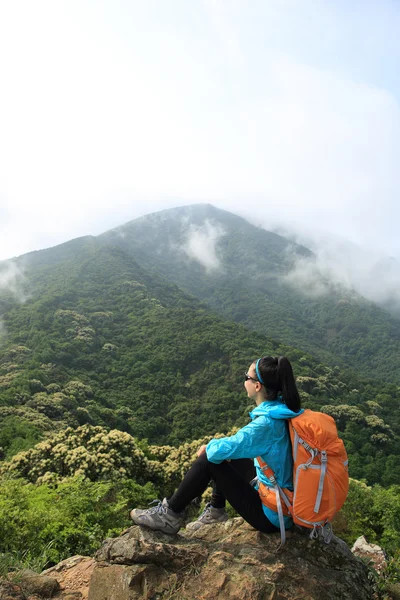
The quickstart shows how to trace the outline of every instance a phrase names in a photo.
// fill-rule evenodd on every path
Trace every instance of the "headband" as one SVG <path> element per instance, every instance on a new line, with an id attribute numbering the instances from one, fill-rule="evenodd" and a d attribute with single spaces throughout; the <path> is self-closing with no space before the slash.
<path id="1" fill-rule="evenodd" d="M 261 359 L 260 357 L 256 362 L 255 366 L 255 370 L 257 375 L 257 377 L 259 381 L 262 385 L 265 385 L 260 374 L 259 368 L 258 366 Z"/>

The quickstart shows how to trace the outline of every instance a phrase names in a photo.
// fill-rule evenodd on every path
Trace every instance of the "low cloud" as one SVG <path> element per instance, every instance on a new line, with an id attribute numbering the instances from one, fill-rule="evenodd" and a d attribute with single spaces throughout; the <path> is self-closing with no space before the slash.
<path id="1" fill-rule="evenodd" d="M 13 261 L 4 261 L 0 263 L 0 294 L 6 292 L 11 293 L 14 298 L 19 302 L 22 303 L 27 300 L 27 296 L 25 286 L 26 279 L 22 268 Z"/>
<path id="2" fill-rule="evenodd" d="M 317 296 L 329 293 L 333 290 L 354 291 L 371 301 L 381 305 L 396 314 L 400 314 L 400 262 L 372 249 L 355 244 L 337 237 L 315 232 L 306 234 L 298 233 L 289 235 L 291 239 L 308 247 L 313 251 L 314 256 L 310 258 L 295 257 L 293 267 L 284 280 L 307 295 Z"/>
<path id="3" fill-rule="evenodd" d="M 317 260 L 309 258 L 297 258 L 296 256 L 294 268 L 283 278 L 285 282 L 289 284 L 293 287 L 300 290 L 307 296 L 312 297 L 316 297 L 329 294 L 333 288 L 338 288 L 338 282 L 334 282 L 327 273 L 323 273 L 320 268 Z"/>
<path id="4" fill-rule="evenodd" d="M 26 279 L 24 273 L 23 268 L 17 265 L 15 261 L 11 260 L 0 262 L 0 300 L 2 295 L 11 294 L 12 296 L 17 302 L 22 303 L 26 301 L 28 297 L 26 291 Z M 4 340 L 7 334 L 5 323 L 0 313 L 0 343 Z"/>
<path id="5" fill-rule="evenodd" d="M 190 226 L 186 243 L 182 246 L 182 250 L 191 258 L 197 261 L 204 266 L 207 272 L 211 272 L 221 268 L 221 262 L 217 254 L 216 248 L 219 240 L 225 233 L 221 227 L 206 220 L 202 226 Z"/>

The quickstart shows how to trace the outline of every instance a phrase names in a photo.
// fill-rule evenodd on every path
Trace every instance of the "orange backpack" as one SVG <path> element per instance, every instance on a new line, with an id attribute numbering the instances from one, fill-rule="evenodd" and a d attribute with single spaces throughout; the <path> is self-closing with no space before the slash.
<path id="1" fill-rule="evenodd" d="M 282 545 L 285 543 L 285 531 L 283 515 L 290 515 L 295 524 L 312 529 L 311 538 L 321 535 L 327 544 L 331 540 L 332 532 L 330 522 L 335 514 L 343 505 L 347 497 L 349 483 L 347 454 L 343 442 L 339 437 L 334 419 L 326 414 L 306 409 L 302 414 L 289 420 L 289 428 L 292 445 L 294 491 L 280 488 L 276 481 L 273 470 L 260 457 L 256 457 L 260 467 L 271 482 L 272 488 L 259 481 L 258 491 L 263 504 L 277 512 L 279 517 Z"/>

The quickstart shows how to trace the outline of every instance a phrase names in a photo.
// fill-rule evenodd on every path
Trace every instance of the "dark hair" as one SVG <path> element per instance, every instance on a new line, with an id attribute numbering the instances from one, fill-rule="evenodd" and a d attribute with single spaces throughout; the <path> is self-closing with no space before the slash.
<path id="1" fill-rule="evenodd" d="M 291 364 L 286 357 L 271 357 L 267 356 L 255 361 L 257 368 L 256 372 L 258 378 L 263 385 L 267 393 L 267 397 L 274 400 L 281 391 L 283 401 L 291 411 L 298 412 L 301 407 L 301 402 L 295 381 Z"/>

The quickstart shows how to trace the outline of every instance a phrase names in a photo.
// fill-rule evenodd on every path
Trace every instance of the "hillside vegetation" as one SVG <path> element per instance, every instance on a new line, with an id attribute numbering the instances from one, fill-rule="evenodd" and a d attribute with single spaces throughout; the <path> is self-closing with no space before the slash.
<path id="1" fill-rule="evenodd" d="M 350 290 L 333 286 L 312 269 L 313 254 L 306 248 L 293 243 L 281 236 L 250 224 L 242 218 L 209 205 L 202 204 L 167 210 L 142 217 L 99 236 L 99 240 L 117 245 L 133 256 L 142 266 L 175 283 L 182 289 L 203 301 L 211 308 L 223 316 L 291 345 L 305 349 L 325 363 L 350 367 L 363 375 L 400 384 L 400 320 Z"/>
<path id="2" fill-rule="evenodd" d="M 27 271 L 29 298 L 22 306 L 8 297 L 3 299 L 3 320 L 7 332 L 0 350 L 0 445 L 3 459 L 8 459 L 20 450 L 27 449 L 51 433 L 86 424 L 118 429 L 154 444 L 178 444 L 217 432 L 223 433 L 248 421 L 248 403 L 243 386 L 243 373 L 251 361 L 262 354 L 287 355 L 293 363 L 304 405 L 325 411 L 335 416 L 349 448 L 351 476 L 386 485 L 400 482 L 399 441 L 399 390 L 395 384 L 374 382 L 355 376 L 352 372 L 322 364 L 302 350 L 287 346 L 235 323 L 222 320 L 196 300 L 142 268 L 122 249 L 105 246 L 90 238 L 71 242 L 55 252 L 36 253 L 31 271 Z"/>
<path id="3" fill-rule="evenodd" d="M 2 563 L 15 567 L 16 559 L 26 566 L 36 566 L 39 570 L 72 555 L 93 553 L 104 538 L 117 535 L 130 524 L 128 514 L 133 506 L 145 506 L 156 497 L 171 494 L 192 460 L 199 445 L 208 441 L 208 436 L 183 445 L 179 448 L 152 446 L 139 442 L 126 433 L 85 425 L 74 431 L 68 430 L 3 464 L 0 482 L 0 576 Z M 377 542 L 383 545 L 391 557 L 387 574 L 396 582 L 400 574 L 400 486 L 381 487 L 377 485 L 369 487 L 363 483 L 351 480 L 348 500 L 334 522 L 335 533 L 351 544 L 359 535 L 366 535 L 370 542 Z M 196 506 L 187 509 L 188 521 L 196 515 Z M 230 514 L 234 517 L 234 511 L 229 507 Z M 204 495 L 209 499 L 210 489 Z"/>
<path id="4" fill-rule="evenodd" d="M 365 374 L 372 357 L 368 348 L 361 375 L 350 369 L 323 344 L 310 354 L 312 335 L 320 336 L 319 320 L 343 309 L 342 318 L 367 323 L 375 310 L 385 326 L 391 321 L 380 309 L 347 301 L 307 304 L 294 296 L 285 303 L 279 293 L 263 296 L 255 267 L 249 266 L 255 253 L 241 256 L 241 234 L 225 239 L 237 259 L 236 274 L 208 274 L 198 261 L 175 261 L 176 274 L 166 268 L 167 247 L 160 240 L 158 258 L 129 246 L 135 235 L 141 246 L 140 234 L 126 232 L 124 245 L 107 238 L 83 238 L 20 258 L 16 263 L 25 273 L 18 302 L 13 292 L 0 294 L 0 570 L 20 565 L 45 567 L 75 553 L 92 553 L 104 537 L 114 535 L 129 524 L 127 508 L 146 503 L 172 491 L 191 462 L 199 445 L 216 435 L 224 435 L 247 422 L 250 408 L 243 386 L 243 375 L 252 360 L 264 354 L 285 355 L 292 361 L 304 407 L 325 411 L 334 417 L 348 449 L 350 476 L 363 482 L 352 481 L 349 499 L 338 520 L 338 532 L 350 542 L 363 532 L 386 547 L 396 563 L 400 536 L 400 395 L 396 376 L 377 378 L 375 370 Z M 275 261 L 277 274 L 282 267 L 285 240 L 269 233 L 264 260 Z M 376 335 L 374 364 L 385 362 L 385 327 L 372 330 L 367 324 L 365 336 Z M 174 284 L 177 274 L 199 288 L 198 299 Z M 283 339 L 299 341 L 297 346 L 268 336 L 271 317 Z M 229 307 L 230 321 L 208 308 L 213 299 L 220 298 L 213 308 Z M 362 338 L 354 343 L 359 361 Z M 343 347 L 349 351 L 350 338 L 343 336 Z M 225 277 L 226 290 L 219 286 L 218 277 Z M 260 236 L 259 249 L 266 233 L 256 228 Z M 300 255 L 307 256 L 307 250 L 298 248 Z M 294 316 L 286 316 L 289 304 Z M 310 316 L 300 320 L 299 311 Z"/>

